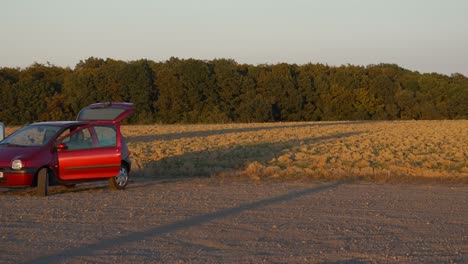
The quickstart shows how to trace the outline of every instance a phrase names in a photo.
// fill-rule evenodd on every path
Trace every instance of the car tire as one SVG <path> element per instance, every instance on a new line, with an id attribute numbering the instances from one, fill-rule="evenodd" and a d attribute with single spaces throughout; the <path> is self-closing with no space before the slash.
<path id="1" fill-rule="evenodd" d="M 43 168 L 41 169 L 40 169 L 37 175 L 37 185 L 36 192 L 37 196 L 47 196 L 48 193 L 49 177 L 48 169 L 47 168 Z"/>
<path id="2" fill-rule="evenodd" d="M 116 190 L 120 190 L 125 188 L 128 183 L 129 177 L 129 172 L 128 167 L 123 164 L 122 164 L 118 175 L 109 179 L 109 184 L 112 189 Z"/>

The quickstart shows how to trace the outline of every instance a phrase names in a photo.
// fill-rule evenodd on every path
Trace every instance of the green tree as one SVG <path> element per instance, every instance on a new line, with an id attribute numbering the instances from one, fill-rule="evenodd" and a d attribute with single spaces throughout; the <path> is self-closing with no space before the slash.
<path id="1" fill-rule="evenodd" d="M 48 100 L 56 94 L 61 92 L 65 76 L 69 73 L 69 69 L 65 69 L 49 65 L 47 66 L 35 63 L 19 73 L 19 80 L 12 87 L 12 98 L 15 103 L 14 110 L 12 112 L 13 124 L 22 124 L 37 121 L 44 121 L 48 120 L 48 108 L 47 104 Z"/>
<path id="2" fill-rule="evenodd" d="M 231 122 L 235 120 L 239 119 L 239 114 L 237 110 L 240 106 L 241 96 L 240 98 L 243 79 L 244 78 L 241 74 L 239 65 L 233 60 L 222 59 L 218 59 L 213 61 L 214 74 L 215 78 L 216 86 L 217 93 L 219 97 L 219 103 L 218 101 L 219 110 L 225 114 L 225 120 L 218 120 L 221 122 Z"/>
<path id="3" fill-rule="evenodd" d="M 20 70 L 18 69 L 4 68 L 0 68 L 0 121 L 1 121 L 7 124 L 11 124 L 16 122 L 15 118 L 15 114 L 18 110 L 17 103 L 17 97 L 14 91 L 14 86 L 19 80 L 20 76 Z"/>
<path id="4" fill-rule="evenodd" d="M 155 66 L 156 81 L 156 85 L 159 89 L 159 95 L 158 99 L 154 104 L 155 109 L 158 109 L 156 118 L 161 122 L 166 123 L 171 123 L 182 122 L 184 115 L 189 109 L 188 102 L 184 88 L 181 82 L 179 82 L 177 70 L 180 60 L 172 57 L 168 62 Z"/>
<path id="5" fill-rule="evenodd" d="M 254 65 L 239 64 L 232 60 L 218 59 L 211 61 L 172 58 L 164 62 L 155 62 L 144 60 L 126 62 L 118 60 L 91 57 L 78 63 L 74 69 L 62 68 L 51 65 L 34 64 L 24 69 L 14 68 L 0 68 L 0 120 L 8 124 L 20 124 L 44 120 L 73 119 L 81 108 L 92 103 L 107 101 L 122 101 L 133 102 L 137 111 L 128 121 L 134 123 L 178 123 L 253 122 L 310 120 L 417 119 L 447 119 L 468 118 L 468 78 L 460 74 L 447 75 L 437 74 L 423 74 L 405 69 L 393 64 L 370 65 L 366 67 L 349 65 L 335 67 L 319 64 L 291 65 L 283 63 L 272 65 Z"/>

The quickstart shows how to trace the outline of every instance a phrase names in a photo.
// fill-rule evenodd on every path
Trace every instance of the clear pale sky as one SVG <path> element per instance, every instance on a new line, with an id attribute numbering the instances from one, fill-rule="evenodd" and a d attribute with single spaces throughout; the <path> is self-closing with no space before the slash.
<path id="1" fill-rule="evenodd" d="M 338 66 L 344 64 L 363 65 L 383 63 L 394 63 L 410 70 L 448 74 L 457 72 L 468 76 L 468 0 L 197 0 L 127 0 L 0 0 L 0 67 L 27 67 L 35 62 L 73 68 L 79 61 L 91 57 L 110 58 L 128 61 L 142 58 L 157 61 L 165 61 L 171 57 L 205 59 L 230 58 L 240 63 L 257 64 L 281 62 L 303 64 L 311 62 Z"/>

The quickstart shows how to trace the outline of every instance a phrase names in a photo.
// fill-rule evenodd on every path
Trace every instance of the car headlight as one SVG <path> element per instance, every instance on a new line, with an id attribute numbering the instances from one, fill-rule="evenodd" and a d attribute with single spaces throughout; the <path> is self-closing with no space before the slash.
<path id="1" fill-rule="evenodd" d="M 11 164 L 12 169 L 18 170 L 23 168 L 23 164 L 21 160 L 15 160 L 13 161 L 12 162 L 12 166 Z"/>

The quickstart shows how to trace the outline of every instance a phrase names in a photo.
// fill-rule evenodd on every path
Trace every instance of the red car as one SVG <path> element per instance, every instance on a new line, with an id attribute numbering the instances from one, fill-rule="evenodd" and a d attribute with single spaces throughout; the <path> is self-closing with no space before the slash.
<path id="1" fill-rule="evenodd" d="M 79 113 L 76 121 L 59 121 L 34 123 L 22 128 L 0 141 L 0 187 L 16 187 L 37 186 L 37 195 L 47 195 L 47 186 L 58 184 L 68 186 L 73 186 L 77 183 L 98 180 L 108 180 L 110 185 L 114 189 L 124 189 L 128 183 L 129 173 L 131 168 L 130 153 L 120 130 L 120 121 L 134 112 L 133 104 L 129 103 L 96 103 L 83 108 Z"/>

